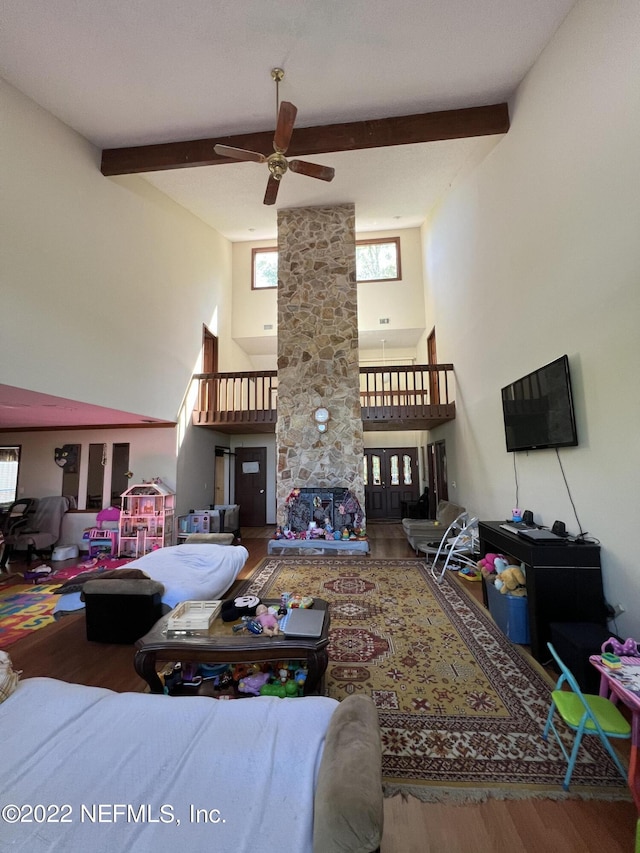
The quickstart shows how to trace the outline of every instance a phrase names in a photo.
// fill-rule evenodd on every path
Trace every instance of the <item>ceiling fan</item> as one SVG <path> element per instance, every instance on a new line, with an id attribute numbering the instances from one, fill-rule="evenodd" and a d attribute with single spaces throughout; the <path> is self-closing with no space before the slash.
<path id="1" fill-rule="evenodd" d="M 282 68 L 272 68 L 271 75 L 276 84 L 276 126 L 273 142 L 274 153 L 268 156 L 252 151 L 220 144 L 214 146 L 215 153 L 221 156 L 244 161 L 266 162 L 270 173 L 264 198 L 264 205 L 271 205 L 275 203 L 281 179 L 288 170 L 328 182 L 333 180 L 335 172 L 333 168 L 297 159 L 288 161 L 284 156 L 289 146 L 298 109 L 288 101 L 279 102 L 279 84 L 285 75 Z"/>

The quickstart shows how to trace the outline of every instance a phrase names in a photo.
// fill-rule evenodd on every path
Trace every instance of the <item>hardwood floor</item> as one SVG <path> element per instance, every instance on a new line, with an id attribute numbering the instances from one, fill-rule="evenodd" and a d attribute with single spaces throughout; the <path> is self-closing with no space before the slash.
<path id="1" fill-rule="evenodd" d="M 461 805 L 444 803 L 428 804 L 411 797 L 404 799 L 400 796 L 385 799 L 385 828 L 381 853 L 530 853 L 544 850 L 548 853 L 629 853 L 633 850 L 637 815 L 633 803 L 572 800 L 558 802 L 546 799 L 490 800 L 484 803 Z M 132 647 L 91 643 L 86 640 L 84 618 L 82 614 L 67 617 L 34 633 L 9 648 L 15 668 L 23 670 L 23 677 L 46 675 L 73 682 L 106 687 L 120 691 L 143 691 L 145 686 L 132 668 Z M 400 524 L 371 523 L 368 528 L 372 557 L 386 558 L 415 556 L 406 541 Z M 242 543 L 248 550 L 250 556 L 235 585 L 248 576 L 267 552 L 267 543 L 273 527 L 243 529 Z M 467 594 L 480 596 L 479 585 L 459 582 Z M 19 564 L 12 564 L 12 571 L 20 570 Z"/>

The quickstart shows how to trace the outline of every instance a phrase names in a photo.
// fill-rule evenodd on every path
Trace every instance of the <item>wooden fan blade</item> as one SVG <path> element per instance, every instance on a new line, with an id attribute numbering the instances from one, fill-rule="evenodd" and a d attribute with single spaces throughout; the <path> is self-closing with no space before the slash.
<path id="1" fill-rule="evenodd" d="M 333 180 L 336 171 L 331 167 L 324 166 L 306 161 L 294 159 L 288 162 L 288 166 L 291 171 L 329 182 Z"/>
<path id="2" fill-rule="evenodd" d="M 251 151 L 244 149 L 219 144 L 215 144 L 214 149 L 215 153 L 221 156 L 244 161 L 265 162 L 267 158 L 260 153 Z"/>
<path id="3" fill-rule="evenodd" d="M 265 194 L 263 203 L 266 205 L 272 205 L 275 203 L 279 188 L 281 182 L 277 180 L 272 176 L 270 176 L 268 182 Z"/>
<path id="4" fill-rule="evenodd" d="M 290 143 L 295 120 L 297 113 L 297 109 L 291 102 L 283 101 L 280 105 L 274 139 L 274 149 L 281 153 L 285 153 Z"/>

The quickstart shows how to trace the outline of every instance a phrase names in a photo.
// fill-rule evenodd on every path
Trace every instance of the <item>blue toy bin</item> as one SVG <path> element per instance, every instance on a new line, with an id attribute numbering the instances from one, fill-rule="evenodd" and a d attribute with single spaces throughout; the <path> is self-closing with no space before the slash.
<path id="1" fill-rule="evenodd" d="M 489 611 L 500 629 L 513 643 L 529 645 L 530 641 L 528 613 L 528 598 L 509 594 L 503 594 L 490 582 L 485 580 Z"/>

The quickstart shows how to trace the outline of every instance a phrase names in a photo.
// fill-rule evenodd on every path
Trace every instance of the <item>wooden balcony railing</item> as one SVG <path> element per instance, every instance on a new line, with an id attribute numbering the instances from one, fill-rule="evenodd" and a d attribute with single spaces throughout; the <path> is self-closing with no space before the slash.
<path id="1" fill-rule="evenodd" d="M 365 430 L 386 429 L 429 429 L 455 418 L 455 404 L 453 400 L 453 364 L 437 365 L 387 366 L 360 368 L 360 396 L 363 425 Z"/>
<path id="2" fill-rule="evenodd" d="M 453 364 L 435 365 L 392 366 L 360 368 L 360 397 L 364 430 L 389 429 L 430 429 L 455 417 L 455 403 L 452 398 Z M 198 380 L 198 398 L 193 415 L 193 424 L 215 428 L 223 432 L 274 432 L 277 418 L 277 398 L 278 380 L 277 371 L 256 371 L 237 373 L 196 374 L 193 379 Z"/>
<path id="3" fill-rule="evenodd" d="M 255 372 L 198 374 L 193 377 L 199 381 L 198 400 L 193 416 L 193 424 L 221 428 L 221 431 L 274 432 L 277 416 L 276 408 L 278 379 L 276 371 L 253 371 Z"/>

